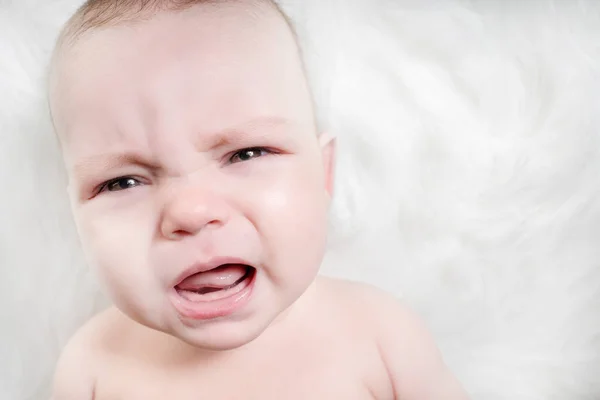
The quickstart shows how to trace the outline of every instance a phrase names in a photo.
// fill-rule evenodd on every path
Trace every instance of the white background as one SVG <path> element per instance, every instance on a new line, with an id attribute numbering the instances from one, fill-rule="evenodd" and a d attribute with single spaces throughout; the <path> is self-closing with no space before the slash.
<path id="1" fill-rule="evenodd" d="M 590 400 L 600 398 L 600 105 L 600 1 L 513 1 L 289 0 L 282 4 L 297 23 L 324 127 L 337 135 L 340 153 L 330 252 L 324 262 L 325 273 L 373 283 L 402 297 L 428 322 L 449 364 L 473 396 L 480 400 L 531 399 Z M 63 170 L 49 121 L 44 93 L 45 68 L 57 30 L 79 3 L 71 0 L 0 0 L 0 400 L 46 399 L 55 358 L 70 335 L 103 302 L 82 259 L 68 208 Z"/>

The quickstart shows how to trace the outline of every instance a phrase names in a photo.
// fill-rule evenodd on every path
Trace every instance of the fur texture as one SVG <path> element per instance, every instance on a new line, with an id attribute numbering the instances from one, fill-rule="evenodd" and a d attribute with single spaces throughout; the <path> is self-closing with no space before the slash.
<path id="1" fill-rule="evenodd" d="M 331 249 L 325 261 L 325 273 L 370 282 L 400 295 L 427 320 L 448 362 L 475 400 L 590 400 L 600 398 L 600 184 L 600 7 L 599 1 L 508 1 L 289 0 L 280 2 L 293 19 L 301 37 L 323 127 L 339 137 L 338 179 L 332 221 Z M 0 399 L 46 399 L 53 366 L 61 347 L 79 324 L 104 302 L 80 255 L 66 197 L 64 175 L 51 129 L 44 96 L 45 66 L 59 26 L 79 4 L 75 1 L 12 0 L 0 2 L 0 178 L 4 188 L 0 204 Z"/>

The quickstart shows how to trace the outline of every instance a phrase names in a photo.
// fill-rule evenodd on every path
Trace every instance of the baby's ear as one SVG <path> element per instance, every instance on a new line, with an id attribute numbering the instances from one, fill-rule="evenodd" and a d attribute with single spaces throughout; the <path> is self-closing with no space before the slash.
<path id="1" fill-rule="evenodd" d="M 322 132 L 319 137 L 319 142 L 321 150 L 324 169 L 325 177 L 325 188 L 329 196 L 333 198 L 333 193 L 335 174 L 336 148 L 336 138 L 326 132 Z"/>

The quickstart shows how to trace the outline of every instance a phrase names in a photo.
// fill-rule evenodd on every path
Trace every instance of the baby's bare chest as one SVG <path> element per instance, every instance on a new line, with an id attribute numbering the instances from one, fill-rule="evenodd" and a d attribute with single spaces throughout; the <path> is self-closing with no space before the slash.
<path id="1" fill-rule="evenodd" d="M 292 349 L 261 352 L 245 359 L 198 366 L 193 363 L 168 367 L 160 364 L 132 359 L 124 359 L 106 364 L 100 371 L 96 381 L 95 400 L 255 400 L 285 399 L 289 400 L 322 399 L 368 400 L 375 399 L 374 393 L 381 393 L 381 386 L 385 385 L 387 377 L 375 353 L 365 348 L 339 348 L 332 347 L 320 349 Z"/>
<path id="2" fill-rule="evenodd" d="M 292 362 L 283 362 L 278 365 L 265 366 L 258 362 L 254 370 L 240 370 L 233 365 L 228 368 L 224 366 L 214 370 L 201 373 L 180 370 L 176 371 L 161 371 L 154 369 L 144 369 L 130 370 L 123 365 L 114 367 L 112 374 L 107 372 L 98 377 L 95 396 L 95 400 L 236 400 L 258 400 L 283 399 L 294 400 L 319 399 L 371 400 L 373 397 L 370 379 L 361 372 L 361 368 L 354 367 L 349 364 L 322 360 L 321 364 L 296 364 Z"/>

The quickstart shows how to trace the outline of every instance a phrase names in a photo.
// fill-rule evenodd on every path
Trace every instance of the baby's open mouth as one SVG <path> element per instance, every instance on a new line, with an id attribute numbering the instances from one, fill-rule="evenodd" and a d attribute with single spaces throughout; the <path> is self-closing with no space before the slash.
<path id="1" fill-rule="evenodd" d="M 246 283 L 251 280 L 256 270 L 251 266 L 240 264 L 224 264 L 214 269 L 207 271 L 194 274 L 182 280 L 175 288 L 179 295 L 187 300 L 197 302 L 204 302 L 216 300 L 230 296 L 243 289 Z"/>

